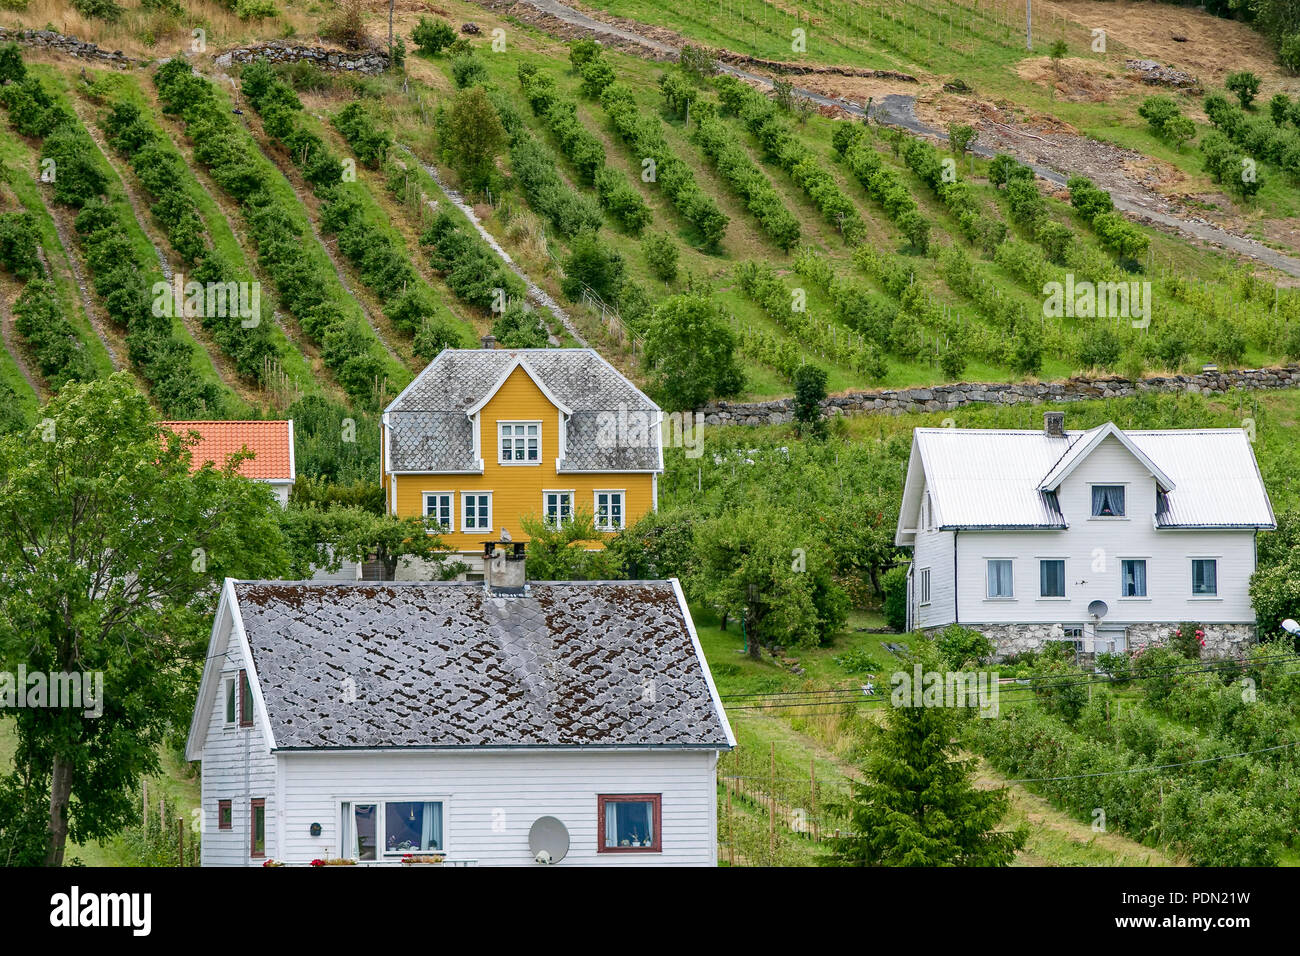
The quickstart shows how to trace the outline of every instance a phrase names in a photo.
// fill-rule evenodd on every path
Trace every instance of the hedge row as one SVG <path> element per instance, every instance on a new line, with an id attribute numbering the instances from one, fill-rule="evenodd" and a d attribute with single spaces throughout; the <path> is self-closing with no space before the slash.
<path id="1" fill-rule="evenodd" d="M 852 202 L 839 187 L 811 149 L 800 142 L 779 113 L 777 104 L 730 74 L 722 74 L 713 79 L 723 110 L 739 117 L 756 137 L 767 155 L 789 174 L 797 186 L 814 202 L 827 222 L 836 227 L 850 244 L 857 244 L 865 236 L 865 228 Z"/>
<path id="2" fill-rule="evenodd" d="M 577 119 L 575 102 L 559 92 L 553 77 L 539 72 L 535 66 L 521 65 L 518 74 L 523 92 L 535 114 L 542 118 L 559 143 L 562 151 L 574 166 L 583 182 L 595 186 L 599 203 L 628 233 L 639 234 L 652 218 L 651 211 L 636 188 L 626 177 L 607 165 L 604 144 Z"/>
<path id="3" fill-rule="evenodd" d="M 1109 693 L 1099 693 L 1085 704 L 1075 726 L 1090 728 L 1090 734 L 1073 729 L 1065 720 L 1041 713 L 1036 707 L 1018 707 L 1002 720 L 969 720 L 967 741 L 1004 775 L 1038 781 L 1031 786 L 1080 818 L 1092 821 L 1095 808 L 1105 808 L 1106 826 L 1143 842 L 1169 845 L 1187 854 L 1195 865 L 1274 865 L 1278 846 L 1294 839 L 1287 821 L 1297 814 L 1295 790 L 1286 779 L 1295 772 L 1294 764 L 1271 767 L 1248 760 L 1216 759 L 1232 752 L 1232 743 L 1201 740 L 1182 728 L 1165 727 L 1130 702 L 1121 707 Z M 1167 764 L 1180 764 L 1175 770 L 1145 770 Z"/>
<path id="4" fill-rule="evenodd" d="M 26 286 L 14 304 L 15 328 L 35 356 L 40 374 L 56 392 L 68 381 L 87 381 L 97 376 L 83 349 L 83 345 L 75 328 L 64 316 L 55 288 L 46 277 L 38 254 L 40 238 L 35 216 L 28 211 L 0 213 L 0 264 L 17 278 L 26 281 Z"/>
<path id="5" fill-rule="evenodd" d="M 151 211 L 166 230 L 172 247 L 194 270 L 191 276 L 195 281 L 228 284 L 241 281 L 235 267 L 207 244 L 207 232 L 195 202 L 185 184 L 191 175 L 181 154 L 149 120 L 137 104 L 124 100 L 113 106 L 104 124 L 109 144 L 131 165 L 144 189 L 153 200 Z M 226 317 L 203 311 L 201 321 L 218 345 L 232 360 L 239 374 L 250 380 L 261 382 L 266 375 L 267 359 L 276 356 L 277 350 L 271 336 L 271 323 L 259 321 L 255 326 L 247 327 L 236 311 L 228 309 Z"/>
<path id="6" fill-rule="evenodd" d="M 521 128 L 513 138 L 509 149 L 512 173 L 520 185 L 529 203 L 535 211 L 549 221 L 563 237 L 572 238 L 584 231 L 597 231 L 604 221 L 595 202 L 568 187 L 558 173 L 556 157 L 525 128 Z"/>
<path id="7" fill-rule="evenodd" d="M 95 144 L 62 97 L 48 92 L 36 77 L 29 76 L 4 88 L 2 96 L 20 133 L 42 139 L 42 160 L 53 160 L 57 171 L 54 192 L 55 201 L 80 211 L 75 222 L 93 285 L 111 319 L 126 330 L 128 354 L 150 386 L 152 396 L 166 414 L 179 418 L 221 413 L 226 398 L 217 383 L 201 381 L 193 368 L 194 346 L 174 336 L 170 318 L 153 316 L 151 291 L 145 277 L 158 275 L 154 263 L 139 261 L 125 221 L 130 214 L 121 205 L 109 206 L 99 197 L 107 191 L 110 175 Z M 39 327 L 50 315 L 37 294 L 23 306 L 29 312 L 23 322 L 28 340 L 34 335 L 39 362 L 65 360 L 75 365 L 51 366 L 46 373 L 57 382 L 78 379 L 87 374 L 71 351 L 57 341 L 72 329 L 66 325 Z M 42 121 L 32 122 L 40 111 L 47 114 Z"/>
<path id="8" fill-rule="evenodd" d="M 1113 203 L 1108 193 L 1096 187 L 1084 176 L 1071 176 L 1067 183 L 1071 202 L 1078 215 L 1092 226 L 1102 244 L 1123 258 L 1137 258 L 1146 252 L 1150 240 L 1137 228 L 1113 210 Z"/>
<path id="9" fill-rule="evenodd" d="M 740 289 L 772 319 L 784 328 L 796 342 L 819 350 L 823 356 L 844 367 L 850 368 L 869 378 L 878 379 L 884 376 L 886 369 L 878 343 L 856 341 L 849 329 L 814 321 L 806 308 L 795 309 L 795 290 L 787 289 L 769 264 L 748 261 L 737 265 L 736 274 Z"/>
<path id="10" fill-rule="evenodd" d="M 1203 105 L 1207 116 L 1216 128 L 1229 140 L 1251 155 L 1268 161 L 1294 177 L 1300 177 L 1300 131 L 1279 125 L 1272 116 L 1251 116 L 1218 93 L 1205 96 Z M 1202 140 L 1202 149 L 1206 150 L 1206 142 Z M 1241 173 L 1239 164 L 1236 173 Z"/>
<path id="11" fill-rule="evenodd" d="M 257 245 L 260 266 L 275 281 L 282 306 L 297 318 L 307 335 L 320 345 L 322 358 L 339 383 L 354 399 L 373 405 L 387 373 L 384 358 L 378 354 L 376 337 L 355 312 L 346 311 L 339 303 L 336 278 L 307 253 L 308 245 L 298 210 L 272 193 L 257 150 L 246 131 L 239 128 L 219 100 L 210 82 L 193 72 L 184 58 L 175 58 L 160 68 L 153 78 L 166 113 L 179 115 L 186 123 L 196 159 L 206 167 L 217 184 L 240 203 L 251 234 Z M 323 165 L 311 178 L 326 180 Z M 337 180 L 340 167 L 333 165 L 331 175 Z"/>
<path id="12" fill-rule="evenodd" d="M 523 282 L 509 270 L 478 236 L 470 233 L 448 211 L 442 211 L 434 220 L 419 241 L 429 249 L 432 267 L 442 276 L 453 293 L 462 300 L 481 309 L 502 312 L 509 301 L 523 297 L 526 290 Z"/>
<path id="13" fill-rule="evenodd" d="M 785 206 L 771 183 L 753 161 L 725 122 L 708 112 L 701 110 L 691 137 L 715 166 L 720 176 L 745 203 L 747 208 L 778 248 L 787 251 L 798 244 L 800 237 L 800 222 Z"/>
<path id="14" fill-rule="evenodd" d="M 363 164 L 373 169 L 380 169 L 393 142 L 390 132 L 378 125 L 372 113 L 366 105 L 358 101 L 349 104 L 332 118 L 333 124 L 344 137 Z"/>
<path id="15" fill-rule="evenodd" d="M 636 159 L 653 164 L 653 180 L 659 184 L 674 206 L 698 231 L 706 248 L 716 247 L 725 233 L 728 218 L 696 182 L 689 166 L 674 154 L 663 133 L 660 120 L 652 115 L 643 115 L 630 89 L 622 83 L 615 82 L 607 86 L 599 97 L 615 131 Z"/>
<path id="16" fill-rule="evenodd" d="M 929 248 L 929 224 L 919 212 L 917 205 L 908 190 L 890 167 L 884 164 L 879 154 L 865 142 L 848 142 L 843 135 L 835 136 L 836 148 L 843 147 L 842 161 L 875 202 L 879 203 L 892 221 L 897 225 L 914 248 L 924 253 Z M 837 135 L 843 129 L 862 129 L 848 124 L 837 128 Z"/>

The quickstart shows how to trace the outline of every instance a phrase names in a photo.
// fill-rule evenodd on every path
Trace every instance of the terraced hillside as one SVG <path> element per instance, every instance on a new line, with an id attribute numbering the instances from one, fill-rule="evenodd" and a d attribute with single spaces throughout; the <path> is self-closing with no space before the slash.
<path id="1" fill-rule="evenodd" d="M 672 294 L 705 298 L 736 349 L 744 379 L 723 389 L 735 398 L 789 395 L 800 366 L 820 365 L 832 390 L 1109 373 L 1126 375 L 1281 362 L 1300 356 L 1300 299 L 1284 271 L 1195 241 L 1193 230 L 1151 229 L 1093 162 L 1070 168 L 1068 149 L 1037 156 L 1018 148 L 1029 128 L 1132 151 L 1198 189 L 1219 178 L 1219 236 L 1244 217 L 1270 240 L 1272 216 L 1295 201 L 1293 82 L 1259 56 L 1268 108 L 1240 110 L 1214 91 L 1223 75 L 1202 77 L 1206 99 L 1175 91 L 1173 111 L 1191 121 L 1193 145 L 1178 145 L 1137 112 L 1150 88 L 1097 88 L 1098 70 L 1118 70 L 1148 42 L 1127 13 L 1115 15 L 1112 41 L 1098 51 L 1085 4 L 1043 5 L 1034 52 L 1024 49 L 1022 9 L 1005 3 L 856 4 L 829 0 L 798 8 L 752 0 L 671 8 L 644 0 L 613 0 L 598 10 L 530 0 L 500 10 L 456 2 L 440 18 L 397 4 L 394 29 L 406 48 L 405 62 L 377 73 L 222 55 L 221 38 L 248 46 L 289 26 L 305 46 L 342 38 L 340 21 L 291 4 L 273 19 L 231 20 L 219 4 L 199 4 L 208 45 L 163 62 L 152 57 L 180 46 L 187 15 L 80 23 L 138 58 L 122 67 L 91 65 L 30 45 L 6 59 L 5 208 L 37 241 L 39 282 L 51 326 L 37 331 L 23 273 L 6 269 L 3 383 L 27 411 L 64 381 L 129 366 L 167 415 L 279 415 L 308 396 L 349 414 L 372 415 L 444 346 L 470 345 L 489 330 L 506 344 L 593 343 L 638 380 L 654 383 L 660 302 Z M 254 323 L 183 307 L 154 317 L 155 283 L 257 286 L 263 318 Z M 1263 185 L 1237 191 L 1223 171 L 1255 152 Z M 381 49 L 386 26 L 378 16 L 353 24 Z M 40 160 L 67 161 L 54 182 L 42 182 Z M 439 21 L 452 26 L 440 44 L 418 36 Z M 1092 284 L 1101 294 L 1085 303 L 1074 292 Z"/>

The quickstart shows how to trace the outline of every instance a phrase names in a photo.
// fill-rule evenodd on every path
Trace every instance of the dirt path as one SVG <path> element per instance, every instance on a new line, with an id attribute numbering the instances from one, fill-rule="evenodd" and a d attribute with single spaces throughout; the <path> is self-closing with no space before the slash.
<path id="1" fill-rule="evenodd" d="M 1125 174 L 1124 160 L 1139 154 L 1077 135 L 1044 137 L 1009 125 L 1002 129 L 984 124 L 974 152 L 988 158 L 1000 151 L 1013 153 L 1049 183 L 1063 187 L 1070 174 L 1089 175 L 1110 192 L 1116 207 L 1136 219 L 1224 249 L 1262 263 L 1293 277 L 1300 277 L 1300 259 L 1278 252 L 1251 238 L 1235 234 L 1205 220 L 1178 215 L 1168 200 Z M 680 48 L 662 38 L 663 32 L 648 27 L 632 30 L 622 20 L 619 25 L 610 24 L 555 0 L 519 0 L 537 10 L 572 27 L 638 47 L 656 60 L 675 56 Z M 946 141 L 946 133 L 917 119 L 915 96 L 893 93 L 870 105 L 870 119 L 883 124 L 902 127 L 912 132 Z M 858 104 L 798 87 L 794 91 L 820 106 L 838 110 L 855 117 L 867 117 L 868 109 Z M 718 69 L 770 89 L 772 78 L 722 61 Z"/>
<path id="2" fill-rule="evenodd" d="M 395 147 L 419 164 L 451 203 L 466 216 L 484 241 L 510 270 L 526 284 L 527 296 L 534 304 L 547 308 L 562 324 L 571 337 L 583 347 L 589 347 L 588 343 L 578 330 L 568 313 L 547 293 L 531 280 L 483 225 L 471 206 L 457 191 L 446 185 L 435 167 L 424 162 L 403 144 L 397 143 Z"/>

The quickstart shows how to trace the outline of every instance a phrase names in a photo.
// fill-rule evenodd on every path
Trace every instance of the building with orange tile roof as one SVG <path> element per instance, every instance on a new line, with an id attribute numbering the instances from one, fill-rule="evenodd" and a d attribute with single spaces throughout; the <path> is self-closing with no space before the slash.
<path id="1" fill-rule="evenodd" d="M 240 462 L 237 472 L 245 477 L 271 485 L 282 507 L 287 506 L 289 495 L 296 478 L 292 419 L 276 421 L 165 421 L 160 424 L 184 437 L 193 438 L 197 434 L 197 441 L 190 445 L 193 469 L 197 470 L 210 462 L 216 467 L 224 467 L 231 457 L 246 450 L 254 456 Z"/>

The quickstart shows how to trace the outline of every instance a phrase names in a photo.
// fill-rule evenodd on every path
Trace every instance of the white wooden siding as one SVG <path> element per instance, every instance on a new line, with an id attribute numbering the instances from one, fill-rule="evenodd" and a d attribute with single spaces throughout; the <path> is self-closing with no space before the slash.
<path id="1" fill-rule="evenodd" d="M 266 802 L 266 857 L 271 858 L 275 852 L 276 787 L 275 759 L 268 752 L 259 714 L 254 710 L 254 727 L 241 729 L 238 724 L 238 682 L 236 686 L 236 721 L 232 726 L 225 723 L 225 680 L 230 677 L 238 679 L 239 669 L 246 667 L 239 641 L 228 633 L 215 704 L 211 711 L 201 764 L 202 848 L 202 865 L 235 866 L 260 866 L 264 860 L 250 857 L 251 799 L 263 798 Z M 232 829 L 219 830 L 218 802 L 229 798 L 232 808 Z"/>
<path id="2" fill-rule="evenodd" d="M 1033 530 L 993 532 L 962 531 L 955 540 L 959 570 L 957 615 L 961 623 L 1085 623 L 1088 603 L 1099 598 L 1108 605 L 1107 624 L 1154 622 L 1253 623 L 1255 619 L 1248 592 L 1248 581 L 1255 568 L 1255 542 L 1252 530 L 1154 530 L 1155 481 L 1116 439 L 1107 438 L 1063 483 L 1059 491 L 1060 507 L 1070 527 L 1062 531 Z M 1125 484 L 1125 518 L 1091 518 L 1092 484 Z M 1039 560 L 1063 557 L 1066 562 L 1066 599 L 1039 598 Z M 1011 600 L 987 599 L 987 559 L 1011 558 L 1015 597 Z M 1194 597 L 1191 592 L 1191 558 L 1208 556 L 1217 559 L 1218 595 L 1212 599 Z M 1120 561 L 1130 558 L 1147 560 L 1147 599 L 1129 599 L 1120 597 Z M 938 595 L 943 573 L 938 567 L 932 574 L 932 592 Z M 917 567 L 921 566 L 918 534 Z"/>
<path id="3" fill-rule="evenodd" d="M 281 755 L 283 797 L 276 814 L 277 832 L 284 834 L 279 858 L 295 864 L 340 855 L 340 803 L 373 799 L 444 800 L 444 847 L 450 858 L 475 859 L 479 865 L 531 865 L 527 834 L 535 819 L 548 815 L 558 817 L 569 830 L 571 847 L 562 865 L 716 865 L 716 752 L 659 750 L 648 752 L 614 751 L 524 751 L 484 753 L 288 753 Z M 597 854 L 597 794 L 662 794 L 662 853 Z M 321 837 L 310 837 L 311 823 L 321 823 Z"/>
<path id="4" fill-rule="evenodd" d="M 918 530 L 915 537 L 913 560 L 914 575 L 913 596 L 914 607 L 913 616 L 914 626 L 924 628 L 951 623 L 954 619 L 954 531 Z M 930 602 L 926 605 L 920 604 L 921 593 L 919 572 L 925 568 L 930 568 Z"/>

